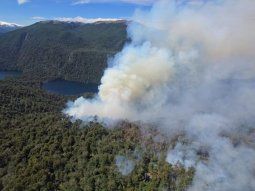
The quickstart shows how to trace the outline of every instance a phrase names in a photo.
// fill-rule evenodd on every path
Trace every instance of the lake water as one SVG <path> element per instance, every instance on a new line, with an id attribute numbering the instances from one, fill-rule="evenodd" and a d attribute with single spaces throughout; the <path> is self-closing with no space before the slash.
<path id="1" fill-rule="evenodd" d="M 98 91 L 98 85 L 96 84 L 88 84 L 77 82 L 69 81 L 61 79 L 57 79 L 57 80 L 50 81 L 43 83 L 42 88 L 51 93 L 53 93 L 63 95 L 77 95 L 85 93 L 97 93 Z"/>
<path id="2" fill-rule="evenodd" d="M 22 72 L 18 71 L 0 71 L 0 80 L 6 79 L 6 78 L 10 77 L 14 77 L 14 78 L 18 77 L 22 75 Z"/>

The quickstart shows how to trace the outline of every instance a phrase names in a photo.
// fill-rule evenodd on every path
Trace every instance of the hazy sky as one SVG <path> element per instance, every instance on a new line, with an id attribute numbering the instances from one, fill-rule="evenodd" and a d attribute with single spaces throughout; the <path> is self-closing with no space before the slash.
<path id="1" fill-rule="evenodd" d="M 12 22 L 17 23 L 23 25 L 27 25 L 43 19 L 52 19 L 62 17 L 66 17 L 71 18 L 75 17 L 94 18 L 129 18 L 133 13 L 137 9 L 146 9 L 150 8 L 151 4 L 158 0 L 0 0 L 0 21 Z"/>

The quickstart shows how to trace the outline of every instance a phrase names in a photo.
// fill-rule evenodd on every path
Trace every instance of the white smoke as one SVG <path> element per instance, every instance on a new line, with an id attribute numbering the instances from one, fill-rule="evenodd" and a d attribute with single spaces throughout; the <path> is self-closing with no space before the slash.
<path id="1" fill-rule="evenodd" d="M 135 166 L 135 165 L 134 161 L 131 160 L 125 157 L 126 156 L 117 155 L 115 159 L 116 165 L 120 173 L 124 176 L 126 176 L 130 174 L 133 170 Z"/>
<path id="2" fill-rule="evenodd" d="M 132 121 L 140 121 L 157 124 L 159 129 L 168 134 L 170 139 L 172 135 L 181 132 L 189 140 L 188 144 L 178 143 L 174 148 L 170 149 L 166 160 L 173 164 L 180 163 L 187 167 L 194 166 L 196 170 L 195 178 L 190 190 L 202 191 L 255 190 L 255 156 L 254 139 L 248 141 L 243 137 L 250 137 L 255 131 L 255 34 L 255 0 L 215 0 L 197 3 L 189 3 L 192 1 L 172 1 L 163 0 L 154 5 L 150 12 L 137 11 L 134 17 L 134 21 L 129 27 L 128 32 L 132 40 L 112 61 L 112 67 L 106 70 L 101 82 L 98 97 L 92 100 L 80 98 L 74 102 L 70 102 L 65 112 L 77 119 L 88 120 L 95 115 L 102 119 L 126 119 Z M 202 160 L 198 153 L 204 148 L 208 154 L 208 160 Z M 234 136 L 239 144 L 234 144 Z M 237 138 L 239 134 L 245 135 Z"/>

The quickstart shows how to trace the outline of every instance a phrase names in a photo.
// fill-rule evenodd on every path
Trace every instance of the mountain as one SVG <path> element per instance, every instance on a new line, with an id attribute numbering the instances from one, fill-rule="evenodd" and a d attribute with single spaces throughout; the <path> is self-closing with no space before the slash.
<path id="1" fill-rule="evenodd" d="M 125 21 L 85 23 L 57 21 L 42 21 L 26 27 L 10 32 L 4 34 L 0 36 L 0 70 L 22 70 L 25 78 L 33 80 L 42 81 L 60 78 L 68 80 L 95 83 L 99 83 L 104 70 L 107 66 L 107 60 L 122 49 L 127 39 L 126 29 L 127 25 Z"/>
<path id="2" fill-rule="evenodd" d="M 4 22 L 2 21 L 0 21 L 0 34 L 3 33 L 4 33 L 15 30 L 22 27 L 23 26 L 21 26 L 17 24 Z"/>
<path id="3" fill-rule="evenodd" d="M 79 17 L 70 18 L 66 17 L 60 17 L 55 19 L 58 21 L 67 22 L 71 23 L 69 22 L 74 23 L 72 22 L 81 23 L 87 24 L 90 23 L 100 23 L 100 22 L 104 23 L 108 23 L 112 22 L 113 23 L 122 22 L 126 22 L 126 20 L 121 19 L 105 18 L 85 18 L 81 17 L 77 16 Z"/>

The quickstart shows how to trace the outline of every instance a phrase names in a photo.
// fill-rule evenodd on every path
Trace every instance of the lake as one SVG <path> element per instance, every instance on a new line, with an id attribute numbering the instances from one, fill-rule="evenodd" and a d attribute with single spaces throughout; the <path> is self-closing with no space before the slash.
<path id="1" fill-rule="evenodd" d="M 90 84 L 92 83 L 87 84 L 79 82 L 69 81 L 61 79 L 57 79 L 57 80 L 50 81 L 43 83 L 42 88 L 47 91 L 51 93 L 53 93 L 63 95 L 77 95 L 85 93 L 97 93 L 98 91 L 98 85 L 96 84 Z"/>
<path id="2" fill-rule="evenodd" d="M 18 71 L 0 71 L 0 80 L 6 79 L 6 78 L 10 77 L 14 77 L 14 78 L 18 77 L 22 75 L 22 72 Z"/>

